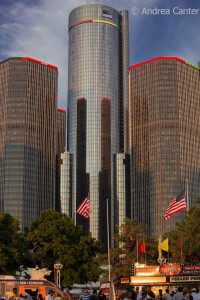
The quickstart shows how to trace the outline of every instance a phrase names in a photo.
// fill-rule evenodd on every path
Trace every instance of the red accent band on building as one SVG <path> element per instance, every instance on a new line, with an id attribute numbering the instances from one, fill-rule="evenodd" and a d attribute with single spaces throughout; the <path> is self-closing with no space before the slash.
<path id="1" fill-rule="evenodd" d="M 77 101 L 77 102 L 82 101 L 87 101 L 86 98 L 79 98 Z"/>
<path id="2" fill-rule="evenodd" d="M 159 56 L 152 58 L 148 60 L 146 60 L 142 62 L 135 64 L 129 67 L 129 69 L 132 69 L 145 64 L 158 60 L 175 60 L 179 61 L 183 63 L 187 62 L 186 61 L 178 57 L 174 56 Z"/>
<path id="3" fill-rule="evenodd" d="M 58 113 L 59 112 L 66 113 L 66 110 L 59 108 L 57 108 Z"/>
<path id="4" fill-rule="evenodd" d="M 74 27 L 81 24 L 87 23 L 91 23 L 93 21 L 91 20 L 85 20 L 80 22 L 79 22 L 72 25 L 68 28 L 69 30 Z"/>
<path id="5" fill-rule="evenodd" d="M 36 63 L 41 64 L 46 66 L 57 70 L 58 68 L 59 67 L 49 64 L 48 64 L 39 60 L 33 58 L 27 57 L 23 56 L 25 57 L 21 57 L 22 60 L 28 60 Z"/>
<path id="6" fill-rule="evenodd" d="M 102 98 L 102 100 L 109 101 L 111 102 L 112 101 L 108 98 Z"/>
<path id="7" fill-rule="evenodd" d="M 73 27 L 81 24 L 88 23 L 92 22 L 94 20 L 83 20 L 85 21 L 81 21 L 77 23 L 76 22 L 73 26 L 72 24 Z"/>

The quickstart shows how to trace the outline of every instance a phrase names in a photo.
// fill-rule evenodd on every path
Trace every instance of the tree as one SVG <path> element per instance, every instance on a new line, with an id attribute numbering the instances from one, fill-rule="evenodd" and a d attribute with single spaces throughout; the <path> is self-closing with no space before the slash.
<path id="1" fill-rule="evenodd" d="M 92 234 L 84 234 L 80 226 L 75 226 L 72 220 L 64 214 L 59 213 L 53 210 L 47 210 L 42 212 L 40 216 L 33 222 L 30 230 L 27 235 L 27 241 L 31 243 L 30 249 L 33 263 L 41 268 L 46 268 L 52 271 L 51 278 L 49 279 L 53 280 L 53 270 L 54 264 L 58 261 L 62 262 L 63 266 L 61 273 L 62 284 L 66 286 L 75 283 L 84 283 L 90 281 L 96 281 L 101 271 L 95 259 L 96 253 L 100 251 L 101 247 L 100 243 L 90 236 Z"/>
<path id="2" fill-rule="evenodd" d="M 21 270 L 21 265 L 24 265 L 26 259 L 25 258 L 23 254 L 27 251 L 26 250 L 27 245 L 26 243 L 23 235 L 20 231 L 19 222 L 10 215 L 11 214 L 0 212 L 0 274 L 13 275 L 15 275 L 15 272 Z"/>
<path id="3" fill-rule="evenodd" d="M 176 224 L 176 229 L 168 234 L 170 242 L 171 261 L 175 262 L 180 261 L 180 250 L 178 244 L 182 239 L 182 261 L 186 263 L 190 263 L 200 261 L 200 204 L 200 197 L 198 196 L 196 200 L 196 206 L 191 207 L 184 218 L 183 218 L 181 222 Z"/>
<path id="4" fill-rule="evenodd" d="M 146 253 L 146 260 L 147 264 L 157 264 L 157 243 L 152 238 L 148 238 L 144 233 L 144 228 L 134 220 L 129 219 L 125 218 L 124 222 L 119 229 L 119 234 L 115 236 L 115 240 L 118 247 L 116 247 L 110 251 L 111 257 L 111 275 L 113 280 L 117 278 L 123 277 L 127 277 L 133 275 L 133 271 L 134 263 L 137 262 L 137 253 L 135 252 L 136 248 L 137 240 L 139 242 L 143 240 L 145 241 Z M 145 253 L 138 253 L 139 263 L 145 263 Z M 102 257 L 101 255 L 100 259 L 106 264 L 107 262 L 107 254 Z"/>

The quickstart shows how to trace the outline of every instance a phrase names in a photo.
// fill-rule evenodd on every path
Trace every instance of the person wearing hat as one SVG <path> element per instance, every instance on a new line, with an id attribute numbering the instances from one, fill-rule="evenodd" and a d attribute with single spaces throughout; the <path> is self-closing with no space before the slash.
<path id="1" fill-rule="evenodd" d="M 193 300 L 198 300 L 198 294 L 196 292 L 196 288 L 192 288 L 191 291 L 191 295 L 193 298 Z"/>
<path id="2" fill-rule="evenodd" d="M 45 300 L 54 300 L 53 296 L 54 292 L 54 290 L 52 289 L 50 289 L 46 297 L 45 296 Z"/>

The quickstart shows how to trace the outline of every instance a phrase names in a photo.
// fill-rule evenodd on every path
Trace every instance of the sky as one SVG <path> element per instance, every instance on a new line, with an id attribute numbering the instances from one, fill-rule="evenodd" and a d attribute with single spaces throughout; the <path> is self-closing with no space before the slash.
<path id="1" fill-rule="evenodd" d="M 126 9 L 129 11 L 130 53 L 130 65 L 143 61 L 156 56 L 177 56 L 196 65 L 200 59 L 200 0 L 103 0 L 98 0 L 92 1 L 86 0 L 0 0 L 0 61 L 4 60 L 10 57 L 15 57 L 28 56 L 45 62 L 57 66 L 59 71 L 58 84 L 58 107 L 67 109 L 68 42 L 68 17 L 71 10 L 80 5 L 91 3 L 96 3 L 108 5 L 117 9 Z"/>

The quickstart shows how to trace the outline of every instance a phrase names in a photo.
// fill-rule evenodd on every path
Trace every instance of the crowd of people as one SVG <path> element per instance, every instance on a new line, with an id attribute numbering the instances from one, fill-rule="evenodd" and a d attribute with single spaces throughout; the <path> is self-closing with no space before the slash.
<path id="1" fill-rule="evenodd" d="M 106 300 L 106 297 L 102 290 L 101 289 L 98 293 L 97 290 L 93 290 L 92 294 L 90 294 L 88 289 L 86 289 L 88 288 L 84 289 L 80 296 L 81 297 L 77 297 L 79 298 L 74 300 Z"/>
<path id="2" fill-rule="evenodd" d="M 130 286 L 123 290 L 121 294 L 117 296 L 117 300 L 200 300 L 200 293 L 198 288 L 193 288 L 189 290 L 184 288 L 180 286 L 176 289 L 172 289 L 170 293 L 169 288 L 166 288 L 164 293 L 162 289 L 159 289 L 157 294 L 152 291 L 150 287 L 142 286 L 141 291 L 138 286 L 134 289 L 135 288 Z M 101 289 L 98 293 L 97 290 L 93 290 L 92 295 L 86 287 L 79 297 L 71 297 L 69 289 L 64 289 L 64 297 L 62 298 L 58 295 L 56 295 L 54 290 L 50 289 L 44 300 L 106 300 L 108 299 Z M 18 298 L 18 300 L 32 300 L 28 293 L 24 292 L 18 297 L 16 297 L 17 290 L 14 287 L 11 297 L 9 297 L 9 300 L 15 300 Z M 38 293 L 37 300 L 43 300 L 42 295 Z M 0 299 L 3 300 L 5 299 Z"/>
<path id="3" fill-rule="evenodd" d="M 142 286 L 141 291 L 138 286 L 134 289 L 133 287 L 127 287 L 120 295 L 116 297 L 117 299 L 118 300 L 200 300 L 200 293 L 198 289 L 197 288 L 193 288 L 189 290 L 182 287 L 181 286 L 176 289 L 172 289 L 171 292 L 167 287 L 164 291 L 161 289 L 158 290 L 157 294 L 152 291 L 150 287 Z M 107 298 L 101 289 L 97 294 L 97 290 L 93 290 L 92 294 L 90 294 L 88 288 L 84 289 L 80 296 L 73 300 L 104 300 L 108 299 Z M 52 300 L 50 299 L 44 299 L 47 300 Z M 66 299 L 68 300 L 72 300 L 73 299 Z"/>
<path id="4" fill-rule="evenodd" d="M 193 288 L 190 290 L 182 288 L 184 287 L 179 286 L 177 290 L 176 289 L 172 289 L 171 293 L 167 287 L 163 293 L 163 289 L 159 289 L 157 294 L 156 294 L 152 291 L 150 287 L 142 286 L 141 291 L 137 286 L 136 289 L 130 287 L 126 288 L 119 297 L 120 299 L 118 300 L 155 300 L 200 300 L 200 293 L 198 288 Z"/>

